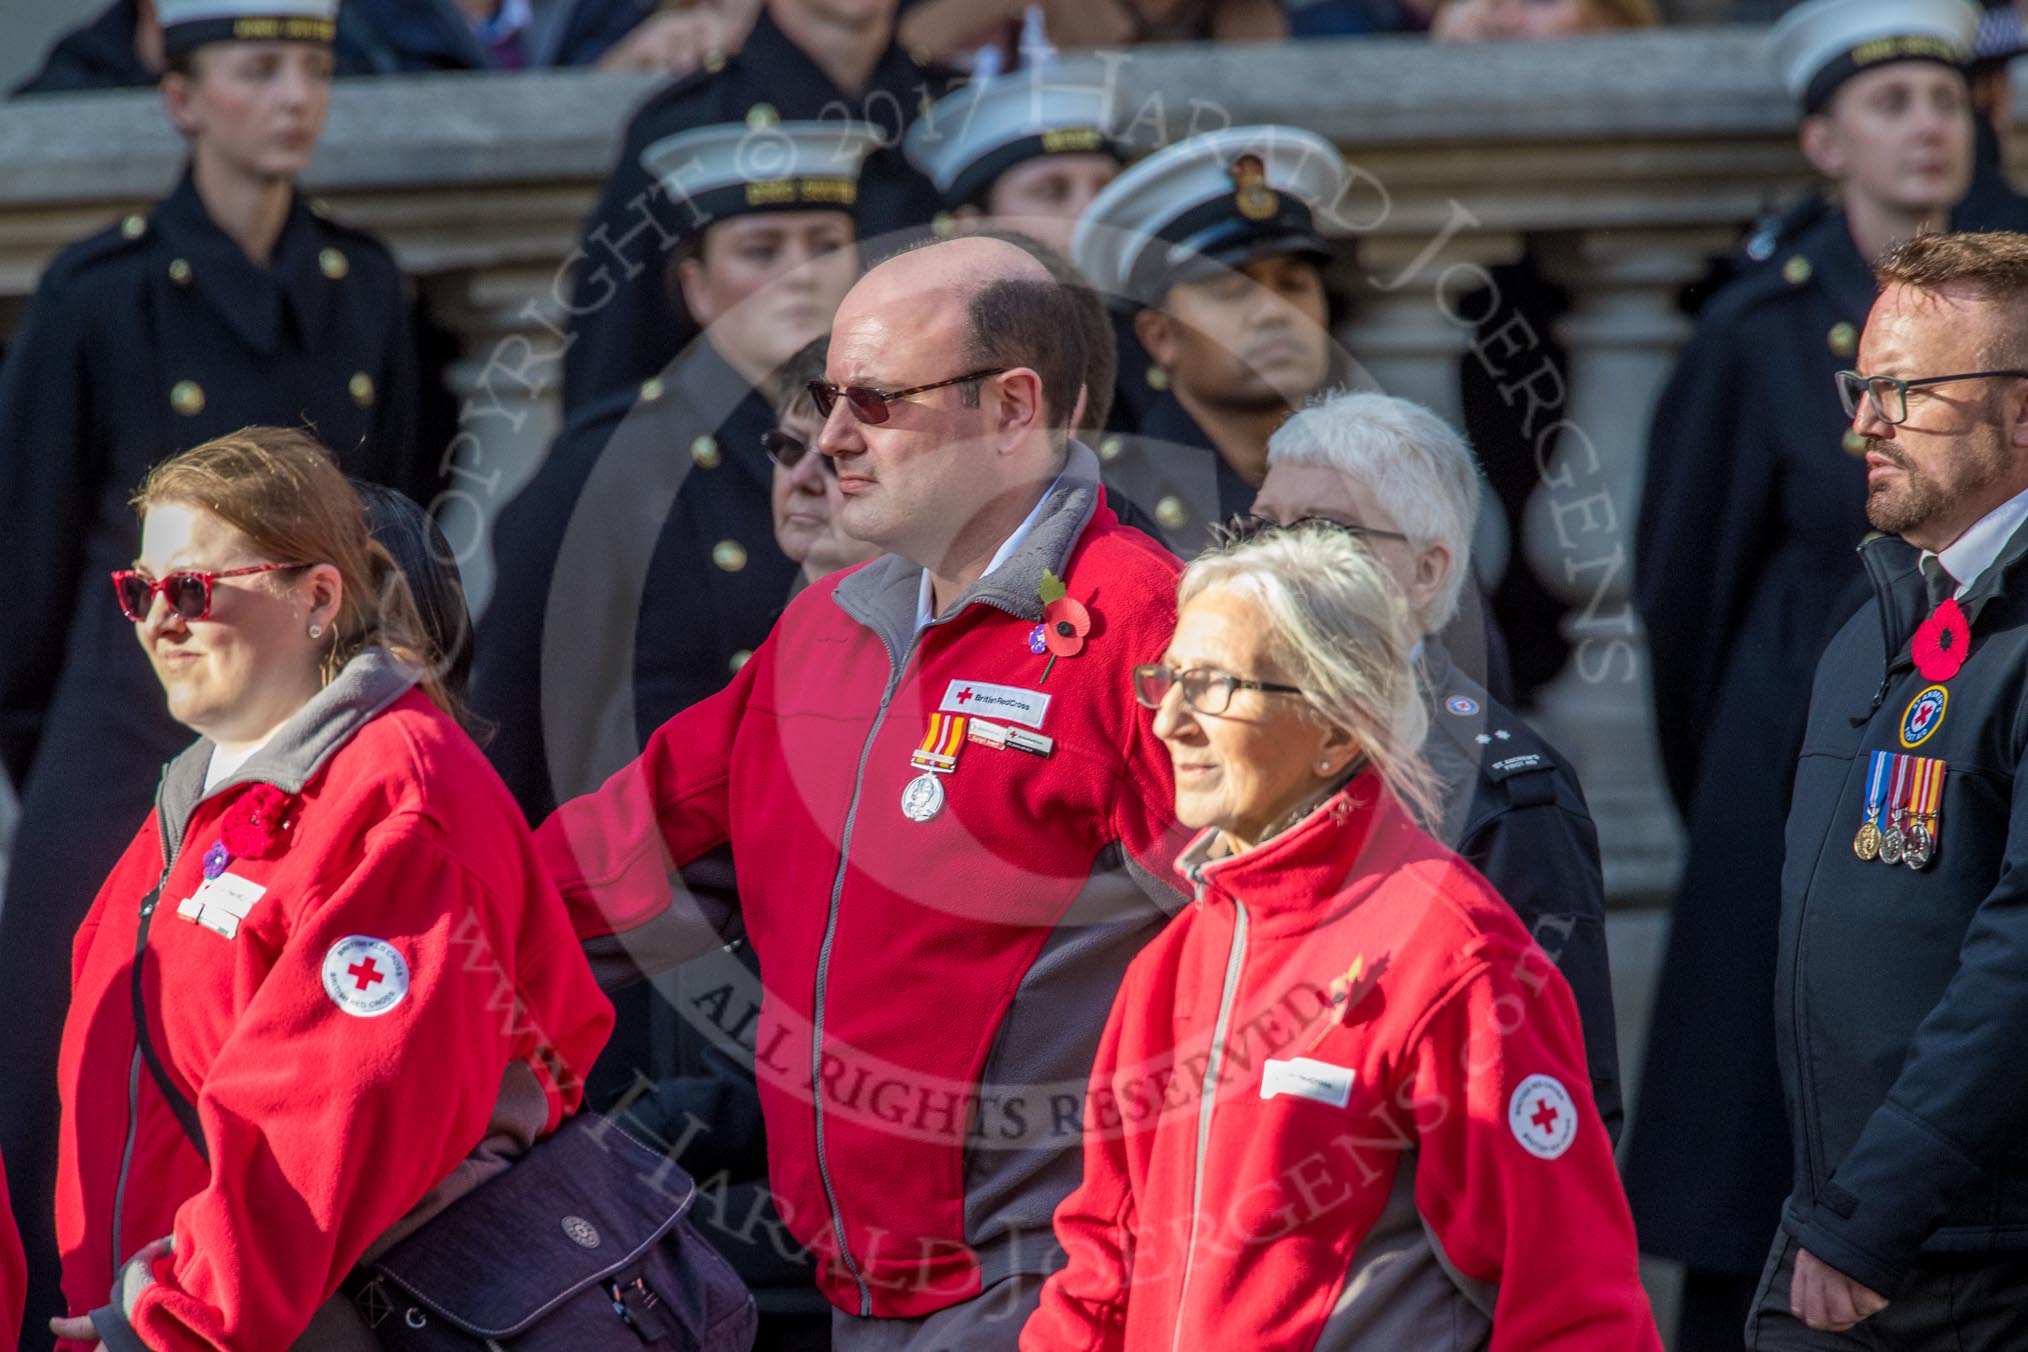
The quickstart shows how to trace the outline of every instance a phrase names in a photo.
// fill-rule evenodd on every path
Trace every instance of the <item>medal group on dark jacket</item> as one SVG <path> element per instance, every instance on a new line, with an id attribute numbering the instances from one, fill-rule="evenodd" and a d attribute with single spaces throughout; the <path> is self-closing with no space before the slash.
<path id="1" fill-rule="evenodd" d="M 741 50 L 660 89 L 636 110 L 580 242 L 559 436 L 491 526 L 494 588 L 476 633 L 471 698 L 491 761 L 533 824 L 632 759 L 666 720 L 724 687 L 767 638 L 802 579 L 776 542 L 766 435 L 778 425 L 775 401 L 751 373 L 784 357 L 736 351 L 684 305 L 677 266 L 711 269 L 717 226 L 833 213 L 848 221 L 863 266 L 989 204 L 997 174 L 1048 154 L 1106 155 L 1120 168 L 1069 235 L 1069 258 L 1107 301 L 1119 353 L 1110 417 L 1089 448 L 1119 515 L 1186 560 L 1252 503 L 1266 453 L 1234 432 L 1288 414 L 1340 373 L 1324 341 L 1315 375 L 1235 394 L 1144 346 L 1213 275 L 1272 265 L 1321 271 L 1331 249 L 1318 218 L 1344 188 L 1346 167 L 1329 143 L 1291 127 L 1231 127 L 1145 154 L 1098 123 L 1086 95 L 979 92 L 891 43 L 849 91 L 764 8 Z M 1799 1097 L 1813 1132 L 1850 1149 L 1859 1079 L 1878 1097 L 1897 1045 L 1856 1007 L 1868 1035 L 1807 1066 L 1776 1057 L 1852 996 L 1827 975 L 1863 932 L 1780 928 L 1784 850 L 1837 851 L 1810 889 L 1877 904 L 1883 871 L 1971 887 L 2009 830 L 2005 794 L 1944 822 L 1945 786 L 1986 751 L 1967 739 L 2021 698 L 2022 653 L 1980 652 L 1970 681 L 1932 681 L 1906 653 L 1928 603 L 1908 547 L 1865 537 L 1863 453 L 1833 386 L 1854 358 L 1877 287 L 1843 206 L 1811 204 L 1761 228 L 1707 301 L 1654 419 L 1638 542 L 1637 599 L 1646 629 L 1663 771 L 1690 838 L 1625 1167 L 1643 1245 L 1692 1269 L 1691 1305 L 1723 1329 L 1759 1270 L 1791 1186 L 1825 1184 L 1825 1162 L 1801 1180 L 1788 1141 Z M 68 248 L 51 262 L 0 366 L 0 576 L 22 578 L 0 655 L 0 762 L 22 803 L 0 905 L 0 1048 L 18 1085 L 52 1083 L 74 929 L 189 733 L 176 723 L 103 578 L 136 558 L 132 489 L 164 457 L 252 423 L 311 427 L 354 479 L 430 503 L 438 451 L 418 442 L 417 314 L 390 251 L 297 193 L 269 260 L 256 264 L 212 217 L 188 171 L 162 199 Z M 1577 996 L 1597 1107 L 1616 1140 L 1623 1118 L 1597 835 L 1572 765 L 1510 710 L 1561 663 L 1558 641 L 1525 633 L 1517 699 L 1496 614 L 1532 624 L 1555 608 L 1528 578 L 1511 578 L 1491 601 L 1469 585 L 1460 616 L 1420 654 L 1444 818 L 1426 825 L 1498 887 L 1563 970 Z M 736 1189 L 713 1238 L 758 1295 L 765 1347 L 824 1346 L 830 1317 L 810 1259 L 766 1244 L 766 1153 L 751 1065 L 697 1026 L 698 1011 L 734 1044 L 753 1030 L 735 1007 L 763 976 L 736 933 L 710 982 L 684 986 L 685 1011 L 645 983 L 628 995 L 586 1100 L 660 1142 L 691 1141 L 685 1122 L 712 1122 L 681 1162 Z M 348 0 L 330 40 L 339 75 L 593 61 L 638 21 L 640 5 L 543 3 L 511 61 L 479 47 L 450 5 Z M 0 1096 L 0 1146 L 29 1255 L 34 1306 L 53 1306 L 53 1233 L 41 1208 L 54 1179 L 54 1102 L 24 1091 Z M 134 0 L 119 1 L 56 47 L 29 92 L 154 83 L 134 52 Z M 1791 39 L 1791 86 L 1818 110 L 1864 43 L 1900 38 L 1866 28 Z M 2008 188 L 1985 134 L 1971 186 L 1949 210 L 1957 230 L 2028 229 L 2028 202 Z M 935 817 L 965 737 L 932 725 L 904 815 Z M 1047 737 L 974 719 L 972 742 L 1046 758 Z M 1964 608 L 2012 614 L 2013 547 Z M 1534 481 L 1503 445 L 1487 479 L 1515 511 Z M 1998 1184 L 1946 1218 L 1967 1237 L 2012 1203 Z M 699 892 L 738 888 L 723 851 L 684 869 Z M 1893 633 L 1845 621 L 1869 599 L 1893 617 Z M 1777 1013 L 1776 992 L 1819 999 L 1813 1013 Z M 756 137 L 775 149 L 765 178 L 746 153 Z M 1828 647 L 1844 668 L 1811 684 Z"/>

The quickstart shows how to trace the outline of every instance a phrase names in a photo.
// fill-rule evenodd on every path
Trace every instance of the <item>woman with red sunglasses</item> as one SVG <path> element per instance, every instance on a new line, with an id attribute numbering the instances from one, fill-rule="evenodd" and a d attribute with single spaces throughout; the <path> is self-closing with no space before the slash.
<path id="1" fill-rule="evenodd" d="M 581 1103 L 582 1079 L 613 1019 L 507 791 L 455 719 L 459 707 L 430 662 L 432 643 L 409 586 L 389 553 L 369 536 L 363 503 L 322 448 L 301 432 L 259 427 L 208 443 L 157 468 L 140 490 L 141 556 L 111 588 L 177 719 L 200 738 L 163 771 L 154 809 L 106 880 L 76 939 L 57 1083 L 63 1111 L 56 1209 L 68 1318 L 31 1320 L 80 1345 L 254 1349 L 288 1348 L 316 1316 L 321 1331 L 355 1317 L 344 1299 L 318 1311 L 365 1254 L 413 1230 L 559 1125 Z"/>
<path id="2" fill-rule="evenodd" d="M 51 262 L 0 370 L 0 501 L 8 505 L 0 540 L 0 576 L 34 581 L 17 589 L 0 649 L 0 766 L 21 798 L 21 816 L 0 911 L 0 983 L 10 1015 L 0 1026 L 0 1059 L 23 1084 L 45 1084 L 53 1070 L 69 942 L 92 891 L 144 813 L 159 766 L 188 742 L 188 733 L 165 714 L 155 683 L 106 593 L 105 572 L 132 563 L 138 541 L 126 498 L 150 468 L 176 452 L 252 424 L 312 425 L 341 455 L 347 472 L 422 494 L 436 458 L 413 455 L 416 384 L 408 305 L 395 261 L 377 240 L 330 220 L 295 184 L 315 153 L 330 105 L 337 0 L 155 0 L 167 61 L 159 90 L 167 116 L 188 145 L 188 166 L 169 195 L 68 248 Z M 54 1167 L 55 1110 L 45 1093 L 0 1095 L 0 1145 L 7 1153 L 39 1306 L 54 1301 L 56 1259 L 45 1206 Z"/>

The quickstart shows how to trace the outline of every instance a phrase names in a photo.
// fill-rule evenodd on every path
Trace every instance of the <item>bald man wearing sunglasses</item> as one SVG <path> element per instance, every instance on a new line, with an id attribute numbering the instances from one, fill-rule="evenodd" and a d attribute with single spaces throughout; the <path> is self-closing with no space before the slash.
<path id="1" fill-rule="evenodd" d="M 1177 841 L 1169 760 L 1130 698 L 1130 670 L 1161 653 L 1174 619 L 1175 559 L 1105 506 L 1095 454 L 1066 435 L 1086 369 L 1075 302 L 1031 255 L 1006 241 L 965 237 L 905 253 L 873 269 L 847 296 L 834 323 L 824 376 L 808 386 L 823 422 L 815 448 L 837 468 L 842 528 L 886 552 L 878 560 L 806 587 L 727 689 L 671 719 L 602 790 L 564 805 L 538 832 L 539 845 L 598 966 L 648 969 L 711 949 L 729 916 L 718 895 L 670 894 L 669 872 L 729 844 L 743 922 L 767 985 L 753 1040 L 773 1190 L 794 1239 L 818 1255 L 837 1347 L 1010 1349 L 1059 1255 L 1049 1218 L 1079 1176 L 1084 1082 L 1124 966 L 1185 900 L 1170 881 Z"/>

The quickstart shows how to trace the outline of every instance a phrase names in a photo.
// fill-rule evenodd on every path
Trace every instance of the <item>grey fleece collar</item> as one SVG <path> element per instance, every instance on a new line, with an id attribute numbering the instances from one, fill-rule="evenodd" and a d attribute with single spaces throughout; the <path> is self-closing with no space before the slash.
<path id="1" fill-rule="evenodd" d="M 1095 454 L 1080 442 L 1071 441 L 1066 466 L 1044 500 L 1036 524 L 1019 548 L 998 568 L 975 581 L 933 625 L 949 621 L 974 604 L 986 604 L 1031 621 L 1041 620 L 1040 582 L 1045 569 L 1062 575 L 1068 556 L 1092 518 L 1100 501 L 1099 463 Z M 878 633 L 898 660 L 913 639 L 923 566 L 894 554 L 887 554 L 840 582 L 832 595 L 849 616 Z"/>
<path id="2" fill-rule="evenodd" d="M 247 782 L 265 782 L 288 794 L 298 793 L 330 757 L 375 716 L 413 687 L 421 675 L 381 647 L 369 647 L 356 656 L 248 761 L 207 793 L 203 785 L 215 744 L 202 737 L 166 766 L 156 800 L 165 860 L 175 856 L 192 811 L 208 796 Z"/>

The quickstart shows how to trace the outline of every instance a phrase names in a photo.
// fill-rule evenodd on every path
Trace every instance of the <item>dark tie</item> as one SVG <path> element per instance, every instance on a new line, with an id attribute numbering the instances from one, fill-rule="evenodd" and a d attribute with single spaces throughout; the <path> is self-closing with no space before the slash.
<path id="1" fill-rule="evenodd" d="M 1936 554 L 1925 554 L 1918 564 L 1924 580 L 1930 609 L 1934 611 L 1945 599 L 1954 595 L 1959 583 L 1944 567 Z"/>

